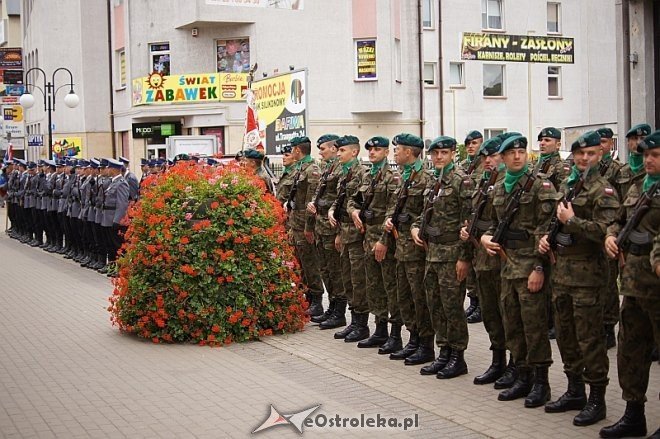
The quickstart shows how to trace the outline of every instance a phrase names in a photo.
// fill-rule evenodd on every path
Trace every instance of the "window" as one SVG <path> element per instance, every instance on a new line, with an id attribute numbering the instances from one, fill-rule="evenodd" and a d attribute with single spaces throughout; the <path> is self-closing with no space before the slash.
<path id="1" fill-rule="evenodd" d="M 449 85 L 456 87 L 465 86 L 464 79 L 464 63 L 456 62 L 450 62 L 449 81 L 450 81 Z"/>
<path id="2" fill-rule="evenodd" d="M 561 98 L 561 67 L 557 66 L 548 66 L 548 97 L 553 98 Z"/>
<path id="3" fill-rule="evenodd" d="M 125 51 L 126 50 L 122 49 L 116 52 L 116 64 L 118 77 L 117 80 L 117 88 L 121 89 L 126 87 L 126 60 Z"/>
<path id="4" fill-rule="evenodd" d="M 217 66 L 217 72 L 244 73 L 248 73 L 250 69 L 250 44 L 248 38 L 238 38 L 240 39 L 222 40 L 216 40 Z"/>
<path id="5" fill-rule="evenodd" d="M 561 32 L 560 25 L 560 3 L 548 2 L 547 5 L 547 32 L 553 34 L 558 34 Z"/>
<path id="6" fill-rule="evenodd" d="M 484 131 L 484 139 L 487 140 L 491 138 L 495 137 L 506 132 L 506 129 L 498 128 L 486 128 Z"/>
<path id="7" fill-rule="evenodd" d="M 424 77 L 423 79 L 426 86 L 436 86 L 436 63 L 430 62 L 424 62 Z"/>
<path id="8" fill-rule="evenodd" d="M 164 76 L 169 76 L 171 71 L 170 58 L 170 47 L 169 43 L 151 43 L 150 46 L 150 56 L 151 66 L 152 72 L 157 72 Z"/>
<path id="9" fill-rule="evenodd" d="M 483 64 L 483 97 L 505 97 L 505 66 L 497 64 Z"/>
<path id="10" fill-rule="evenodd" d="M 401 43 L 400 39 L 394 38 L 394 55 L 395 77 L 395 81 L 400 82 L 402 81 L 402 62 Z"/>
<path id="11" fill-rule="evenodd" d="M 502 0 L 482 0 L 482 29 L 496 29 L 500 30 L 503 29 L 502 10 Z"/>
<path id="12" fill-rule="evenodd" d="M 423 28 L 433 28 L 433 0 L 423 0 L 423 4 L 422 21 Z"/>

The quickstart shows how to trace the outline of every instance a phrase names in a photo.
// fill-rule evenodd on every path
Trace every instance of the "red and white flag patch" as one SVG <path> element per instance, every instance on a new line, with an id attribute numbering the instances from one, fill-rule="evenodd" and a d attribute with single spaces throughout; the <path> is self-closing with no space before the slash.
<path id="1" fill-rule="evenodd" d="M 604 190 L 605 194 L 608 195 L 614 195 L 614 189 L 607 187 Z"/>
<path id="2" fill-rule="evenodd" d="M 545 181 L 542 184 L 543 188 L 546 189 L 550 189 L 551 185 L 552 186 L 551 182 Z"/>

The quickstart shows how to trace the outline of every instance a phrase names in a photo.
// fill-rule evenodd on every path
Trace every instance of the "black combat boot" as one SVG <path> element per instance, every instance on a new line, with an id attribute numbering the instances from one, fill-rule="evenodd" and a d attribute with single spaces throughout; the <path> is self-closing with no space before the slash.
<path id="1" fill-rule="evenodd" d="M 356 313 L 355 325 L 350 333 L 345 336 L 344 341 L 347 342 L 355 342 L 367 339 L 370 334 L 370 330 L 368 324 L 369 313 Z M 385 335 L 387 332 L 385 329 Z"/>
<path id="2" fill-rule="evenodd" d="M 600 430 L 599 434 L 601 438 L 610 438 L 637 437 L 646 436 L 647 432 L 644 404 L 643 402 L 627 402 L 625 412 L 621 419 L 614 424 L 610 426 L 605 427 Z"/>
<path id="3" fill-rule="evenodd" d="M 503 401 L 509 401 L 525 397 L 528 395 L 532 387 L 530 376 L 530 369 L 527 367 L 518 367 L 517 369 L 518 375 L 511 387 L 500 392 L 498 396 L 498 400 Z"/>
<path id="4" fill-rule="evenodd" d="M 545 406 L 545 412 L 550 413 L 555 413 L 564 412 L 572 410 L 582 410 L 587 403 L 587 400 L 585 392 L 585 385 L 581 377 L 576 376 L 567 373 L 568 381 L 568 387 L 566 392 L 555 401 L 547 403 Z"/>
<path id="5" fill-rule="evenodd" d="M 518 374 L 516 366 L 511 354 L 510 354 L 508 363 L 505 370 L 503 375 L 495 381 L 494 388 L 499 390 L 500 389 L 507 389 L 511 387 L 517 378 Z"/>
<path id="6" fill-rule="evenodd" d="M 604 325 L 606 341 L 606 347 L 608 350 L 616 346 L 616 338 L 614 328 L 615 325 L 611 324 L 608 324 Z"/>
<path id="7" fill-rule="evenodd" d="M 421 368 L 420 373 L 422 375 L 435 375 L 443 369 L 444 369 L 449 361 L 451 355 L 452 349 L 448 346 L 443 346 L 440 348 L 440 352 L 438 356 L 432 363 Z"/>
<path id="8" fill-rule="evenodd" d="M 360 341 L 357 346 L 359 348 L 368 348 L 379 347 L 383 345 L 388 339 L 388 332 L 387 321 L 380 321 L 376 323 L 376 328 L 374 332 L 368 339 Z"/>
<path id="9" fill-rule="evenodd" d="M 460 350 L 452 349 L 451 355 L 449 361 L 444 369 L 443 369 L 438 372 L 436 377 L 439 379 L 449 379 L 457 377 L 464 374 L 468 374 L 468 368 L 466 363 L 464 359 L 464 350 Z"/>
<path id="10" fill-rule="evenodd" d="M 55 252 L 59 254 L 65 254 L 69 249 L 67 243 L 67 247 L 64 246 L 64 243 L 63 238 L 60 238 L 57 243 L 57 247 L 58 247 Z"/>
<path id="11" fill-rule="evenodd" d="M 323 314 L 316 316 L 312 316 L 311 318 L 311 322 L 314 323 L 320 323 L 326 321 L 333 314 L 335 309 L 336 301 L 335 299 L 330 299 L 328 308 Z"/>
<path id="12" fill-rule="evenodd" d="M 416 351 L 411 355 L 405 358 L 404 363 L 406 365 L 417 365 L 422 364 L 433 361 L 435 357 L 434 344 L 434 335 L 424 337 L 420 337 L 419 345 Z"/>
<path id="13" fill-rule="evenodd" d="M 506 368 L 506 349 L 492 349 L 492 362 L 488 369 L 482 374 L 475 377 L 473 381 L 474 384 L 479 385 L 494 383 L 496 380 L 502 376 Z"/>
<path id="14" fill-rule="evenodd" d="M 392 360 L 403 360 L 409 356 L 415 353 L 419 345 L 419 336 L 417 331 L 410 331 L 409 342 L 400 350 L 390 354 L 389 358 Z"/>
<path id="15" fill-rule="evenodd" d="M 403 348 L 401 334 L 402 325 L 398 323 L 392 323 L 389 336 L 387 340 L 378 350 L 378 354 L 391 354 L 400 350 Z"/>
<path id="16" fill-rule="evenodd" d="M 479 323 L 483 321 L 480 304 L 479 306 L 478 304 L 477 306 L 473 312 L 467 317 L 467 323 Z"/>
<path id="17" fill-rule="evenodd" d="M 78 262 L 82 267 L 86 267 L 90 262 L 92 258 L 91 256 L 92 254 L 89 250 L 85 250 L 82 256 Z"/>
<path id="18" fill-rule="evenodd" d="M 551 399 L 551 391 L 548 379 L 548 366 L 537 366 L 535 369 L 535 377 L 533 386 L 530 392 L 527 396 L 524 404 L 526 408 L 533 408 L 543 406 Z"/>
<path id="19" fill-rule="evenodd" d="M 470 302 L 470 303 L 469 307 L 465 310 L 465 314 L 467 318 L 468 317 L 474 312 L 477 307 L 479 307 L 479 302 L 478 297 L 474 296 L 469 296 Z"/>
<path id="20" fill-rule="evenodd" d="M 324 314 L 322 303 L 322 294 L 311 294 L 311 292 L 309 296 L 310 300 L 309 307 L 307 311 L 307 314 L 313 317 L 320 316 Z"/>
<path id="21" fill-rule="evenodd" d="M 590 394 L 586 405 L 574 418 L 573 425 L 578 426 L 587 426 L 592 425 L 605 418 L 606 416 L 606 404 L 605 399 L 606 385 L 590 385 Z"/>
<path id="22" fill-rule="evenodd" d="M 347 335 L 351 333 L 357 324 L 356 315 L 354 311 L 351 311 L 351 323 L 342 330 L 335 333 L 334 336 L 335 339 L 344 339 Z M 327 320 L 326 322 L 323 323 L 327 323 Z"/>
<path id="23" fill-rule="evenodd" d="M 346 326 L 346 315 L 345 317 L 347 303 L 346 299 L 336 299 L 335 308 L 333 314 L 329 318 L 324 321 L 320 323 L 319 328 L 323 330 L 326 329 L 332 329 L 344 326 Z"/>

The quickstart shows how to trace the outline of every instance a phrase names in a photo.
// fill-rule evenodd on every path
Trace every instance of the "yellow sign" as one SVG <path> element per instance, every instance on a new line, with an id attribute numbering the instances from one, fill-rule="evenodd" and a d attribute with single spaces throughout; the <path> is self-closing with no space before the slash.
<path id="1" fill-rule="evenodd" d="M 134 106 L 141 105 L 201 102 L 236 101 L 245 100 L 244 94 L 247 89 L 247 74 L 239 73 L 224 73 L 190 74 L 164 76 L 159 73 L 155 72 L 148 76 L 132 80 L 132 101 Z"/>
<path id="2" fill-rule="evenodd" d="M 53 153 L 55 158 L 59 159 L 67 157 L 84 158 L 82 142 L 82 138 L 78 137 L 67 137 L 65 138 L 59 138 L 53 140 Z"/>

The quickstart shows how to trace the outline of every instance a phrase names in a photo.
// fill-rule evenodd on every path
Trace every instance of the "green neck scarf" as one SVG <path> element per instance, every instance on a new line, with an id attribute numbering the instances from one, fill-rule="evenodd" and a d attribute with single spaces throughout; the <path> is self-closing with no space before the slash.
<path id="1" fill-rule="evenodd" d="M 353 159 L 348 162 L 343 164 L 342 165 L 342 174 L 347 174 L 352 166 L 356 163 L 357 163 L 357 159 Z"/>
<path id="2" fill-rule="evenodd" d="M 645 192 L 649 190 L 654 184 L 660 181 L 660 174 L 655 174 L 653 175 L 647 174 L 644 179 L 643 187 L 643 191 Z"/>
<path id="3" fill-rule="evenodd" d="M 568 177 L 566 183 L 568 187 L 572 187 L 576 184 L 580 177 L 582 173 L 583 172 L 579 170 L 576 165 L 572 165 L 571 172 Z M 597 166 L 592 166 L 589 171 L 588 176 L 590 176 L 599 169 L 598 168 Z"/>
<path id="4" fill-rule="evenodd" d="M 287 174 L 289 173 L 294 169 L 295 165 L 286 165 L 288 166 L 284 166 L 283 173 L 283 174 Z"/>
<path id="5" fill-rule="evenodd" d="M 313 158 L 309 155 L 306 155 L 296 163 L 296 168 L 297 170 L 301 169 L 304 164 L 311 162 L 313 162 Z"/>
<path id="6" fill-rule="evenodd" d="M 467 155 L 466 158 L 468 164 L 471 164 L 474 159 L 475 159 L 476 155 L 474 156 Z"/>
<path id="7" fill-rule="evenodd" d="M 634 152 L 630 152 L 629 157 L 629 164 L 632 171 L 635 175 L 639 173 L 643 168 L 643 155 Z"/>
<path id="8" fill-rule="evenodd" d="M 413 172 L 414 171 L 418 172 L 422 169 L 423 165 L 421 159 L 417 159 L 414 163 L 406 165 L 404 165 L 402 175 L 403 180 L 406 181 L 409 179 Z"/>
<path id="9" fill-rule="evenodd" d="M 376 175 L 380 170 L 385 165 L 386 161 L 384 158 L 383 160 L 377 163 L 373 163 L 371 168 L 370 170 L 370 174 L 372 177 Z"/>
<path id="10" fill-rule="evenodd" d="M 505 192 L 510 194 L 514 187 L 520 179 L 526 172 L 528 167 L 526 164 L 522 169 L 516 172 L 512 172 L 507 169 L 504 182 Z"/>
<path id="11" fill-rule="evenodd" d="M 556 152 L 545 154 L 540 154 L 539 159 L 538 159 L 540 164 L 541 163 L 548 159 L 553 158 L 551 157 L 559 156 L 559 152 L 557 150 Z"/>
<path id="12" fill-rule="evenodd" d="M 441 172 L 437 169 L 434 170 L 434 175 L 437 179 L 441 174 L 442 172 L 443 177 L 449 174 L 454 168 L 454 162 L 451 162 L 443 168 Z"/>
<path id="13" fill-rule="evenodd" d="M 601 161 L 604 162 L 608 162 L 612 161 L 612 157 L 610 152 L 603 154 Z"/>

